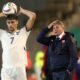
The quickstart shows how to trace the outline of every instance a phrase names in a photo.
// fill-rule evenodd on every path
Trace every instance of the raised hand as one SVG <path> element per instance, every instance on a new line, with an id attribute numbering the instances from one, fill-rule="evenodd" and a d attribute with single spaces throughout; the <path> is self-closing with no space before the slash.
<path id="1" fill-rule="evenodd" d="M 6 17 L 6 15 L 5 14 L 1 12 L 0 15 L 0 17 Z"/>

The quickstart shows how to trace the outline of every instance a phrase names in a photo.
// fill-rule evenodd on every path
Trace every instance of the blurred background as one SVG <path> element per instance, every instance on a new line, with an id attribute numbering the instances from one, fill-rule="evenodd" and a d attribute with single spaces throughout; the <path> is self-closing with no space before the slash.
<path id="1" fill-rule="evenodd" d="M 41 50 L 42 50 L 42 45 L 40 45 L 40 44 L 36 42 L 36 38 L 41 29 L 49 24 L 54 20 L 58 19 L 62 20 L 65 24 L 65 29 L 68 31 L 70 31 L 74 33 L 76 38 L 78 42 L 78 48 L 80 48 L 80 28 L 79 30 L 80 26 L 80 0 L 0 0 L 0 13 L 2 10 L 2 8 L 5 3 L 11 1 L 9 2 L 13 2 L 17 4 L 19 8 L 19 6 L 21 6 L 26 9 L 33 11 L 37 14 L 37 18 L 31 33 L 28 40 L 28 43 L 26 44 L 28 49 L 30 52 L 30 56 L 33 64 L 34 64 L 35 58 L 36 53 Z M 27 20 L 25 16 L 23 15 L 22 15 L 19 17 L 20 21 L 20 26 L 22 26 L 25 22 Z M 8 29 L 7 28 L 5 24 L 4 18 L 2 19 L 1 17 L 0 22 L 0 28 L 4 29 Z M 2 50 L 1 43 L 0 46 L 0 67 L 1 69 L 2 59 L 1 57 L 2 53 L 1 55 Z M 73 29 L 76 28 L 78 29 Z"/>

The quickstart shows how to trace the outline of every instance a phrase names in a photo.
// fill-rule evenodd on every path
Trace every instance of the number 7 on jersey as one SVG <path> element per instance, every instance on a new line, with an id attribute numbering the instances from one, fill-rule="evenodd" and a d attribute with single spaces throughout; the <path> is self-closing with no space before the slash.
<path id="1" fill-rule="evenodd" d="M 11 41 L 11 45 L 13 43 L 14 37 L 10 37 Z"/>

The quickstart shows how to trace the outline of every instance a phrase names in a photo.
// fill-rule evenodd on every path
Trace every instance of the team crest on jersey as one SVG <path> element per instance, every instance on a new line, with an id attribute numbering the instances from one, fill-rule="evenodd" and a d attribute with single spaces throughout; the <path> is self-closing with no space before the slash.
<path id="1" fill-rule="evenodd" d="M 65 40 L 62 40 L 62 43 L 65 43 Z"/>

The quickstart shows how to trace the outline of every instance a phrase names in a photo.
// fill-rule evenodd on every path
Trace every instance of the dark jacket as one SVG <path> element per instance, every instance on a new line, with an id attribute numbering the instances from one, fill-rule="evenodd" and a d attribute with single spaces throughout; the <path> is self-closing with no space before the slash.
<path id="1" fill-rule="evenodd" d="M 71 33 L 65 32 L 65 35 L 61 38 L 63 39 L 57 40 L 56 41 L 56 36 L 47 37 L 46 35 L 49 31 L 49 29 L 48 28 L 44 28 L 40 33 L 38 37 L 37 36 L 37 41 L 40 43 L 48 46 L 48 49 L 46 53 L 46 61 L 45 65 L 46 63 L 45 70 L 53 71 L 54 70 L 63 69 L 67 70 L 68 69 L 70 71 L 72 71 L 74 68 L 77 61 L 77 56 L 76 55 L 77 51 L 76 46 L 72 40 L 72 38 L 71 40 L 72 34 Z"/>

